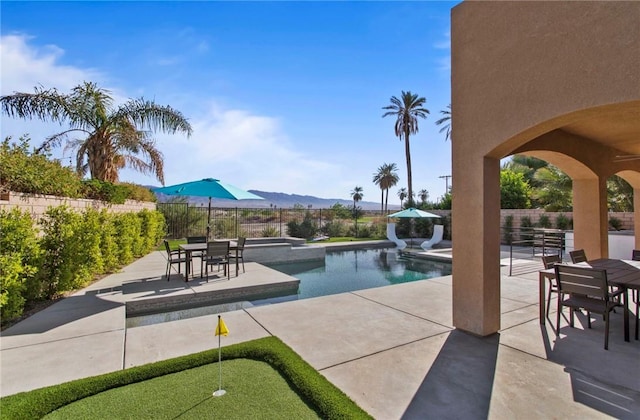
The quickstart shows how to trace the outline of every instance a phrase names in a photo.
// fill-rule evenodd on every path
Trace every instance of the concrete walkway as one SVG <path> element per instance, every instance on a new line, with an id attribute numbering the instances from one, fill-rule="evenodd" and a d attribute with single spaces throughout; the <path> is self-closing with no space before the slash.
<path id="1" fill-rule="evenodd" d="M 613 314 L 608 352 L 603 349 L 603 321 L 596 319 L 589 331 L 584 316 L 577 316 L 575 331 L 563 321 L 560 336 L 556 338 L 552 321 L 541 327 L 538 321 L 537 273 L 529 261 L 523 261 L 516 277 L 503 270 L 501 297 L 502 325 L 501 333 L 483 339 L 453 329 L 451 276 L 329 296 L 242 309 L 223 313 L 230 335 L 222 338 L 223 346 L 275 334 L 376 419 L 462 418 L 466 419 L 547 418 L 640 418 L 640 340 L 622 341 L 622 314 Z M 246 263 L 246 273 L 228 280 L 183 282 L 178 274 L 167 281 L 163 277 L 166 261 L 163 253 L 156 252 L 2 332 L 0 339 L 1 357 L 0 392 L 2 396 L 218 347 L 214 333 L 216 314 L 131 328 L 126 328 L 126 301 L 232 287 L 241 282 L 279 280 L 278 275 L 256 263 Z"/>

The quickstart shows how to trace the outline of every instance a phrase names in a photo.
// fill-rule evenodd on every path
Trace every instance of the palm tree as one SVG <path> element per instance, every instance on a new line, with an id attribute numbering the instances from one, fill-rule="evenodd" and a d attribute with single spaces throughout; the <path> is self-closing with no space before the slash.
<path id="1" fill-rule="evenodd" d="M 388 164 L 386 163 L 379 167 L 377 172 L 373 175 L 373 182 L 380 187 L 382 196 L 381 197 L 381 212 L 384 213 L 387 209 L 388 201 L 389 189 L 397 184 L 399 177 L 397 173 L 397 165 L 394 163 Z M 386 200 L 385 197 L 385 191 L 386 193 Z"/>
<path id="2" fill-rule="evenodd" d="M 399 189 L 397 194 L 400 199 L 401 208 L 402 208 L 402 204 L 404 199 L 407 198 L 407 189 L 403 187 Z"/>
<path id="3" fill-rule="evenodd" d="M 37 151 L 47 150 L 51 147 L 60 145 L 66 139 L 67 148 L 76 149 L 76 170 L 82 177 L 89 171 L 91 177 L 102 181 L 117 182 L 119 170 L 127 166 L 146 174 L 153 174 L 164 186 L 163 155 L 156 147 L 152 132 L 160 131 L 173 134 L 179 131 L 191 135 L 192 129 L 186 118 L 178 111 L 168 106 L 162 106 L 142 98 L 135 100 L 131 99 L 122 105 L 114 107 L 111 92 L 97 87 L 95 83 L 86 82 L 72 89 L 71 94 L 61 94 L 55 88 L 47 90 L 36 87 L 34 93 L 24 93 L 16 92 L 12 95 L 2 96 L 0 100 L 2 111 L 12 117 L 28 119 L 36 118 L 68 125 L 68 129 L 47 138 Z M 81 138 L 68 140 L 69 133 L 79 133 Z"/>
<path id="4" fill-rule="evenodd" d="M 354 202 L 354 208 L 356 207 L 357 203 L 358 202 L 362 200 L 363 196 L 363 188 L 359 186 L 356 186 L 351 192 L 351 196 Z"/>
<path id="5" fill-rule="evenodd" d="M 426 204 L 429 194 L 427 190 L 425 189 L 423 189 L 419 191 L 418 195 L 423 205 Z"/>
<path id="6" fill-rule="evenodd" d="M 445 141 L 451 139 L 451 104 L 449 104 L 445 110 L 441 110 L 440 113 L 444 116 L 434 123 L 439 126 L 442 125 L 442 128 L 438 131 L 441 133 L 446 131 L 445 137 Z"/>
<path id="7" fill-rule="evenodd" d="M 390 115 L 396 116 L 395 131 L 395 135 L 402 141 L 404 138 L 407 169 L 408 196 L 411 201 L 413 196 L 410 147 L 410 135 L 418 133 L 418 117 L 422 118 L 426 118 L 430 111 L 422 106 L 426 103 L 426 99 L 410 92 L 401 91 L 401 100 L 393 95 L 390 100 L 391 104 L 382 108 L 389 111 L 383 114 L 383 118 Z"/>
<path id="8" fill-rule="evenodd" d="M 356 186 L 352 191 L 351 193 L 354 203 L 353 211 L 355 224 L 355 236 L 358 237 L 358 228 L 357 224 L 358 216 L 357 202 L 361 201 L 363 197 L 363 188 L 359 186 Z"/>

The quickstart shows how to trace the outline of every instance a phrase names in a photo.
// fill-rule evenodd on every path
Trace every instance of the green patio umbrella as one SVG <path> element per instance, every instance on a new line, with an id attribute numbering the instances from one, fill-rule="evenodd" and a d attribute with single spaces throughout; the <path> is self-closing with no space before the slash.
<path id="1" fill-rule="evenodd" d="M 241 189 L 229 184 L 221 182 L 219 179 L 207 178 L 201 180 L 195 181 L 163 187 L 153 189 L 153 192 L 169 195 L 190 196 L 209 197 L 208 208 L 207 233 L 207 240 L 209 239 L 210 229 L 211 203 L 212 198 L 237 200 L 250 199 L 255 199 L 262 200 L 263 198 L 255 194 Z"/>

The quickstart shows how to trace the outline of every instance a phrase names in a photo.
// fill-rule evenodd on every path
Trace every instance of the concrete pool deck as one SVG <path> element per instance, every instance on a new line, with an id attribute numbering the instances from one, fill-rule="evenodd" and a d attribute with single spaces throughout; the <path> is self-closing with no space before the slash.
<path id="1" fill-rule="evenodd" d="M 236 310 L 223 315 L 231 334 L 221 339 L 224 346 L 275 334 L 376 419 L 469 418 L 636 418 L 640 410 L 640 340 L 622 341 L 622 313 L 613 314 L 608 352 L 603 349 L 602 321 L 596 319 L 591 330 L 586 329 L 584 317 L 578 315 L 574 331 L 563 321 L 560 337 L 556 338 L 552 321 L 541 327 L 538 322 L 538 275 L 530 261 L 521 260 L 515 277 L 503 269 L 501 298 L 502 326 L 500 333 L 483 339 L 454 329 L 452 323 L 451 276 L 335 295 Z M 0 392 L 2 396 L 218 347 L 214 334 L 216 314 L 133 328 L 125 327 L 126 299 L 185 293 L 185 284 L 179 276 L 159 281 L 167 263 L 162 252 L 155 252 L 2 332 L 0 339 Z M 248 272 L 228 281 L 187 283 L 191 289 L 220 287 L 253 278 L 256 283 L 270 274 L 258 264 L 245 264 Z M 122 293 L 131 281 L 158 287 L 133 293 Z"/>

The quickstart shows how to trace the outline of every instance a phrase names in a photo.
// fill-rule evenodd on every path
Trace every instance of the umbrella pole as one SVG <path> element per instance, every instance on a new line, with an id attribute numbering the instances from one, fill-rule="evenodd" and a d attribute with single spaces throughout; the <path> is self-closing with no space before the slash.
<path id="1" fill-rule="evenodd" d="M 210 235 L 210 226 L 211 208 L 211 197 L 209 197 L 208 208 L 207 230 L 206 232 L 207 240 L 208 241 L 209 241 Z"/>

